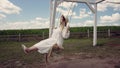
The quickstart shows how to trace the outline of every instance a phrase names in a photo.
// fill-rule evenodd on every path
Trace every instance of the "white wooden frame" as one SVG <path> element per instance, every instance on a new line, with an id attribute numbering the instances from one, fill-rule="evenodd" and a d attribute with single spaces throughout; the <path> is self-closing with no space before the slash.
<path id="1" fill-rule="evenodd" d="M 88 6 L 93 13 L 94 15 L 94 23 L 93 36 L 93 46 L 96 46 L 97 44 L 97 3 L 99 3 L 105 0 L 101 0 L 94 2 L 90 2 L 90 0 L 50 0 L 50 22 L 49 33 L 49 37 L 51 37 L 53 30 L 53 29 L 55 25 L 55 19 L 56 13 L 56 9 L 59 4 L 63 2 L 71 2 L 84 3 Z M 93 4 L 94 6 L 94 8 L 90 5 Z"/>

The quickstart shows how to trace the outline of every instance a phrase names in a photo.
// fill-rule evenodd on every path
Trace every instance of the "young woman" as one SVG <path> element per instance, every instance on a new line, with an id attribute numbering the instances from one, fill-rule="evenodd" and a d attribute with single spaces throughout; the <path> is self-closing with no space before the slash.
<path id="1" fill-rule="evenodd" d="M 53 32 L 51 37 L 47 39 L 41 41 L 30 47 L 29 48 L 24 45 L 22 45 L 22 47 L 24 51 L 26 54 L 32 51 L 37 51 L 42 54 L 45 54 L 46 58 L 46 62 L 45 60 L 46 64 L 48 63 L 48 59 L 50 56 L 53 49 L 59 49 L 57 50 L 62 49 L 64 49 L 62 45 L 63 45 L 63 38 L 68 38 L 70 34 L 68 22 L 68 19 L 66 18 L 62 15 L 60 18 L 60 26 L 55 29 L 53 29 Z"/>

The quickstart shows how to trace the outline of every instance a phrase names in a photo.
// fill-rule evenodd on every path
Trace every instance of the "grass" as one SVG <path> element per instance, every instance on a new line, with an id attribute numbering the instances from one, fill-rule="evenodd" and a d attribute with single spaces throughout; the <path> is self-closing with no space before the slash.
<path id="1" fill-rule="evenodd" d="M 120 41 L 119 43 L 120 39 L 118 38 L 99 38 L 98 41 L 98 46 L 93 47 L 92 44 L 92 39 L 71 39 L 65 40 L 64 45 L 65 49 L 59 54 L 64 54 L 69 55 L 73 53 L 79 53 L 81 52 L 94 54 L 92 55 L 96 56 L 109 57 L 120 58 L 120 46 L 114 46 L 116 45 L 120 45 Z M 10 60 L 15 60 L 13 59 L 23 61 L 29 63 L 31 63 L 35 61 L 36 62 L 42 62 L 44 61 L 43 56 L 42 54 L 41 56 L 41 54 L 37 52 L 33 52 L 28 55 L 25 55 L 21 47 L 21 44 L 24 44 L 28 46 L 31 46 L 37 42 L 39 41 L 33 41 L 29 42 L 0 42 L 0 63 Z"/>
<path id="2" fill-rule="evenodd" d="M 120 58 L 120 41 L 119 43 L 120 39 L 118 38 L 113 38 L 115 39 L 111 38 L 100 38 L 99 40 L 98 38 L 98 42 L 97 46 L 93 47 L 92 44 L 92 39 L 74 39 L 66 40 L 64 46 L 65 48 L 64 53 L 67 54 L 76 53 L 80 53 L 81 52 L 95 54 L 93 55 L 97 57 L 98 56 L 107 57 Z"/>
<path id="3" fill-rule="evenodd" d="M 37 52 L 33 52 L 32 54 L 26 55 L 24 53 L 21 47 L 21 43 L 17 42 L 1 42 L 0 45 L 0 61 L 2 62 L 7 61 L 13 59 L 13 60 L 16 59 L 21 61 L 25 61 L 29 63 L 33 62 L 33 60 L 34 60 L 42 62 L 43 60 L 42 59 L 42 55 L 41 55 Z M 34 42 L 24 42 L 22 43 L 26 44 L 30 46 L 34 44 L 35 42 L 36 44 L 35 40 Z M 38 59 L 39 59 L 40 60 L 38 60 Z"/>

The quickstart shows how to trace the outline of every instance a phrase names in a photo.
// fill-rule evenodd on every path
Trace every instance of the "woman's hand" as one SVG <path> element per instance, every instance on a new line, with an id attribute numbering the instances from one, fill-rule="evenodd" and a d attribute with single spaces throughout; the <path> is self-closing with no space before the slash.
<path id="1" fill-rule="evenodd" d="M 67 32 L 68 32 L 70 28 L 69 23 L 67 23 Z"/>

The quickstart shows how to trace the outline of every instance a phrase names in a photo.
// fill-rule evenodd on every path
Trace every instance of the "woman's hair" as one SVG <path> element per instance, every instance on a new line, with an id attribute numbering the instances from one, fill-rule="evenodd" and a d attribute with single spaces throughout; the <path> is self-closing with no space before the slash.
<path id="1" fill-rule="evenodd" d="M 63 18 L 61 22 L 61 23 L 64 22 L 66 27 L 67 24 L 67 21 L 65 17 L 63 16 L 65 15 L 60 16 Z"/>

